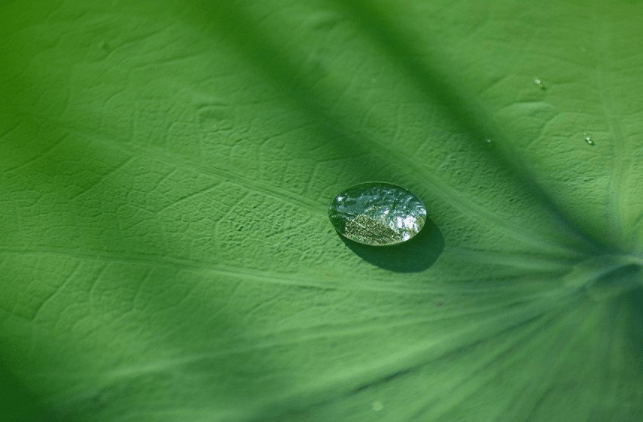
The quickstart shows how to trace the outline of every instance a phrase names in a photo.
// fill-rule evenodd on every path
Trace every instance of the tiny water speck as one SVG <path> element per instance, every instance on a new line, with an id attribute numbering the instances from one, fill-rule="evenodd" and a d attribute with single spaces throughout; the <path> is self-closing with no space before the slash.
<path id="1" fill-rule="evenodd" d="M 408 241 L 419 233 L 425 224 L 427 212 L 426 207 L 419 198 L 409 191 L 393 184 L 374 182 L 357 185 L 346 189 L 338 194 L 329 205 L 329 218 L 336 231 L 341 235 L 349 239 L 362 244 L 376 246 L 394 245 Z"/>
<path id="2" fill-rule="evenodd" d="M 492 140 L 490 138 L 486 138 L 485 141 L 487 144 L 491 144 Z"/>
<path id="3" fill-rule="evenodd" d="M 594 146 L 595 144 L 595 143 L 588 134 L 585 134 L 584 136 L 585 142 L 589 145 Z"/>
<path id="4" fill-rule="evenodd" d="M 535 77 L 534 82 L 541 90 L 545 90 L 546 89 L 542 82 L 542 80 L 538 78 L 536 78 Z"/>

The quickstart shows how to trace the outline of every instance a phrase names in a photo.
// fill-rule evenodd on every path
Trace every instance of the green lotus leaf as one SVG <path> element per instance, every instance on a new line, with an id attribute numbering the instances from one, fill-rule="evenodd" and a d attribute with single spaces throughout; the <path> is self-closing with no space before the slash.
<path id="1" fill-rule="evenodd" d="M 385 421 L 460 422 L 630 422 L 643 420 L 643 74 L 642 1 L 446 1 L 377 0 L 153 1 L 24 0 L 0 3 L 0 420 L 42 422 L 266 422 Z M 427 224 L 416 242 L 373 250 L 349 243 L 336 233 L 327 216 L 329 201 L 347 187 L 375 181 L 394 184 L 415 193 L 427 207 Z"/>

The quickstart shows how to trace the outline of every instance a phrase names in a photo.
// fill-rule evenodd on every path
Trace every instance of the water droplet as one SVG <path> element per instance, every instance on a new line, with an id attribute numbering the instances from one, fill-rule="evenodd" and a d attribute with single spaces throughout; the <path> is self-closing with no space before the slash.
<path id="1" fill-rule="evenodd" d="M 391 184 L 374 182 L 357 185 L 349 188 L 338 194 L 329 206 L 329 219 L 338 233 L 347 238 L 356 242 L 368 245 L 381 246 L 398 244 L 409 240 L 419 233 L 426 221 L 426 208 L 420 199 L 406 189 Z"/>
<path id="2" fill-rule="evenodd" d="M 490 138 L 486 138 L 485 141 L 487 144 L 491 144 L 492 140 Z"/>
<path id="3" fill-rule="evenodd" d="M 375 401 L 372 403 L 372 407 L 373 411 L 378 412 L 382 410 L 383 408 L 384 407 L 382 402 L 380 401 Z"/>
<path id="4" fill-rule="evenodd" d="M 583 135 L 585 136 L 584 137 L 585 141 L 588 145 L 594 146 L 595 144 L 595 143 L 587 133 Z"/>
<path id="5" fill-rule="evenodd" d="M 536 78 L 535 77 L 534 82 L 541 90 L 545 90 L 546 89 L 542 82 L 542 80 L 538 78 Z"/>

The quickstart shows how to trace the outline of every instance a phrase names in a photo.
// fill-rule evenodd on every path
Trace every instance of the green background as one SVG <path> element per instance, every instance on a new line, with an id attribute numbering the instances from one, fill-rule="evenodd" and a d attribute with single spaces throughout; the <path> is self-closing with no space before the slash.
<path id="1" fill-rule="evenodd" d="M 639 1 L 319 0 L 183 1 L 4 0 L 0 7 L 0 416 L 6 421 L 224 421 L 631 422 L 643 419 L 643 79 L 643 4 Z M 383 181 L 409 188 L 427 204 L 431 221 L 428 237 L 410 250 L 430 264 L 390 265 L 404 257 L 357 250 L 337 236 L 327 218 L 327 205 L 339 190 L 367 181 Z"/>

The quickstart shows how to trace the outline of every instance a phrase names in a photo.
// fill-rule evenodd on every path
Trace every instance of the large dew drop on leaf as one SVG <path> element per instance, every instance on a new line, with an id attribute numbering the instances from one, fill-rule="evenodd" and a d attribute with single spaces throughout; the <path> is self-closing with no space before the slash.
<path id="1" fill-rule="evenodd" d="M 342 235 L 351 240 L 364 244 L 378 246 L 398 244 L 409 240 L 419 233 L 425 224 L 427 211 L 422 201 L 406 189 L 387 183 L 365 183 L 346 189 L 336 196 L 329 207 L 329 217 L 336 230 Z"/>

